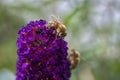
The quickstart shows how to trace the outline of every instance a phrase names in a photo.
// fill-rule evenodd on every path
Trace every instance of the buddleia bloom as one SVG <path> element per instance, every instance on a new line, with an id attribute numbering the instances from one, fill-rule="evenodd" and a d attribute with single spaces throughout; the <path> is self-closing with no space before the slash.
<path id="1" fill-rule="evenodd" d="M 19 36 L 18 36 L 16 44 L 17 48 L 17 53 L 18 57 L 16 67 L 16 80 L 69 80 L 70 76 L 70 62 L 67 58 L 68 53 L 67 52 L 68 48 L 67 46 L 67 42 L 61 38 L 61 37 L 57 35 L 54 28 L 50 28 L 46 26 L 47 22 L 44 20 L 40 20 L 38 21 L 32 21 L 26 25 L 22 27 L 22 29 L 18 31 Z"/>

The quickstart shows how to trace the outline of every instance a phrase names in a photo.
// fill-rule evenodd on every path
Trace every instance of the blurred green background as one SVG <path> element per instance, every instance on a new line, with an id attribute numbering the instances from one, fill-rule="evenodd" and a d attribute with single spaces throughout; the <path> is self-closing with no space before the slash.
<path id="1" fill-rule="evenodd" d="M 53 18 L 50 16 L 55 16 L 60 18 L 62 22 L 66 25 L 67 29 L 67 37 L 64 39 L 69 43 L 68 45 L 70 49 L 76 49 L 80 51 L 81 55 L 81 61 L 75 70 L 72 70 L 72 75 L 70 80 L 120 80 L 120 4 L 120 0 L 0 0 L 0 80 L 15 80 L 15 74 L 16 68 L 15 68 L 17 56 L 16 53 L 16 44 L 17 32 L 21 27 L 22 26 L 26 24 L 31 20 L 37 20 L 42 19 L 49 20 Z"/>

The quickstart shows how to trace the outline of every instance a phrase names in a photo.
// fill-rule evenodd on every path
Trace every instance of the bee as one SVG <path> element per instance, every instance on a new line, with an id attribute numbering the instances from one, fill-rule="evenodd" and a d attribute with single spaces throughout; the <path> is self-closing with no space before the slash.
<path id="1" fill-rule="evenodd" d="M 75 69 L 80 61 L 80 52 L 76 50 L 73 49 L 69 51 L 68 58 L 69 59 L 71 63 L 71 67 L 69 68 L 74 69 Z"/>
<path id="2" fill-rule="evenodd" d="M 48 27 L 53 28 L 55 28 L 56 31 L 58 36 L 60 36 L 63 40 L 66 35 L 67 35 L 66 32 L 66 26 L 58 20 L 56 19 L 54 19 L 48 22 Z"/>

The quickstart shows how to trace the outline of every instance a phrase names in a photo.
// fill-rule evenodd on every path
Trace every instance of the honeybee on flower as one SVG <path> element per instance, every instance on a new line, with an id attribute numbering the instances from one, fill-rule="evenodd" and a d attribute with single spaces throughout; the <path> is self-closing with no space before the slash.
<path id="1" fill-rule="evenodd" d="M 18 35 L 19 35 L 16 42 L 17 50 L 17 55 L 18 57 L 16 67 L 16 80 L 69 80 L 69 79 L 71 75 L 70 66 L 70 62 L 67 57 L 68 53 L 67 51 L 68 49 L 67 44 L 69 43 L 63 39 L 59 39 L 59 37 L 56 37 L 57 33 L 55 30 L 56 29 L 49 28 L 47 25 L 47 21 L 45 20 L 39 19 L 41 20 L 31 21 L 26 25 L 25 25 L 18 31 Z"/>
<path id="2" fill-rule="evenodd" d="M 69 51 L 68 58 L 70 60 L 71 64 L 71 69 L 75 69 L 80 61 L 80 52 L 76 50 L 73 49 Z"/>
<path id="3" fill-rule="evenodd" d="M 54 19 L 48 22 L 48 27 L 53 28 L 55 28 L 56 31 L 58 36 L 59 36 L 64 39 L 64 38 L 67 34 L 66 33 L 66 26 L 61 22 L 57 19 Z"/>

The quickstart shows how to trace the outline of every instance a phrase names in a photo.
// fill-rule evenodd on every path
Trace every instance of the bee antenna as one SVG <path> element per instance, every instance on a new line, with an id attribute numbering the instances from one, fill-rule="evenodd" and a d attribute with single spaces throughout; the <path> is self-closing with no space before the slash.
<path id="1" fill-rule="evenodd" d="M 57 18 L 55 15 L 51 15 L 50 17 L 51 19 L 56 20 Z"/>
<path id="2" fill-rule="evenodd" d="M 61 22 L 62 21 L 60 16 L 57 16 L 57 19 Z"/>
<path id="3" fill-rule="evenodd" d="M 50 17 L 52 20 L 56 20 L 61 22 L 62 21 L 60 16 L 51 15 Z"/>

